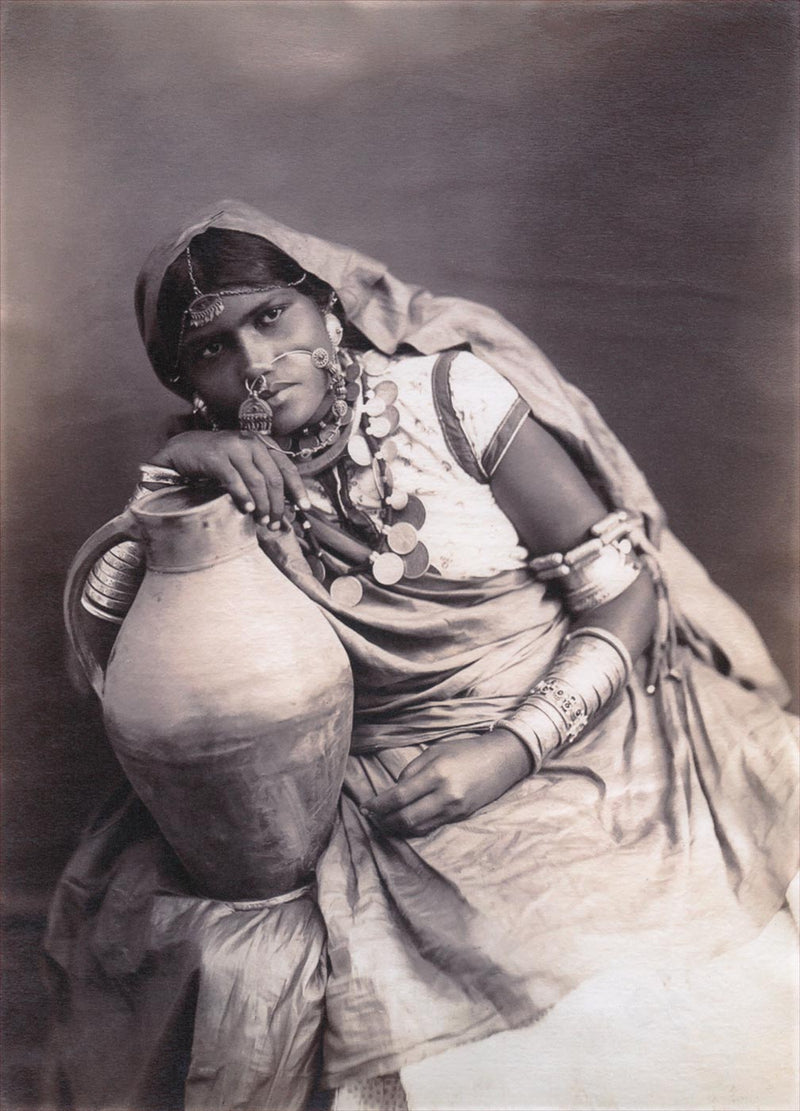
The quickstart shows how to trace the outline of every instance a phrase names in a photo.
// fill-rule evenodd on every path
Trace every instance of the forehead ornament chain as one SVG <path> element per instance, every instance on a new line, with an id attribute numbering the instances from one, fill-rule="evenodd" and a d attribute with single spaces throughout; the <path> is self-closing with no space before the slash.
<path id="1" fill-rule="evenodd" d="M 190 327 L 197 328 L 209 323 L 224 311 L 223 297 L 245 294 L 267 292 L 275 288 L 292 287 L 298 286 L 307 278 L 305 270 L 294 282 L 274 283 L 264 286 L 227 289 L 211 293 L 203 293 L 198 287 L 194 272 L 189 243 L 185 251 L 188 274 L 195 297 L 186 310 Z"/>
<path id="2" fill-rule="evenodd" d="M 257 293 L 265 293 L 278 288 L 289 288 L 299 286 L 307 277 L 307 272 L 303 271 L 298 279 L 291 282 L 277 282 L 262 286 L 245 286 L 237 288 L 224 289 L 211 293 L 203 293 L 198 286 L 195 277 L 189 244 L 185 251 L 188 274 L 195 297 L 182 315 L 180 331 L 177 344 L 173 373 L 167 379 L 171 384 L 180 381 L 179 363 L 187 322 L 190 328 L 197 328 L 209 323 L 218 317 L 224 310 L 224 297 Z"/>

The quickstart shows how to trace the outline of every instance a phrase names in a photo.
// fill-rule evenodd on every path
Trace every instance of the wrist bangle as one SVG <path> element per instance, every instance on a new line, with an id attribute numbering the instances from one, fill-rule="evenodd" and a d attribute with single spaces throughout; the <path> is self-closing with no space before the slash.
<path id="1" fill-rule="evenodd" d="M 539 707 L 527 706 L 523 715 L 519 710 L 512 718 L 496 720 L 491 726 L 491 730 L 502 728 L 514 734 L 526 748 L 531 759 L 531 774 L 538 772 L 546 755 L 560 744 L 560 734 L 553 722 Z"/>
<path id="2" fill-rule="evenodd" d="M 515 734 L 526 747 L 531 755 L 534 773 L 540 769 L 548 755 L 577 740 L 597 712 L 619 694 L 628 682 L 632 667 L 630 655 L 621 640 L 603 628 L 586 626 L 575 630 L 565 638 L 558 654 L 543 678 L 535 685 L 511 716 L 495 722 L 492 728 L 504 728 Z"/>
<path id="3" fill-rule="evenodd" d="M 624 686 L 632 674 L 633 664 L 629 651 L 621 640 L 611 632 L 601 627 L 591 626 L 583 626 L 575 629 L 564 637 L 563 644 L 566 644 L 575 639 L 582 636 L 590 636 L 604 641 L 616 650 L 622 661 L 625 671 Z"/>
<path id="4" fill-rule="evenodd" d="M 185 479 L 178 472 L 171 468 L 146 463 L 139 466 L 139 480 L 141 484 L 164 486 L 183 486 L 187 484 Z"/>

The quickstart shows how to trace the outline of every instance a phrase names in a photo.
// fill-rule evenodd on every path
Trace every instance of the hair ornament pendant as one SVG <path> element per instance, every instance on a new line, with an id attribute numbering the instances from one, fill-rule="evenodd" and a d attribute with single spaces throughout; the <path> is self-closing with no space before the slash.
<path id="1" fill-rule="evenodd" d="M 191 259 L 190 244 L 187 244 L 185 253 L 188 273 L 195 297 L 186 310 L 188 316 L 190 327 L 197 328 L 209 323 L 224 311 L 224 304 L 220 296 L 215 293 L 203 294 L 197 284 Z"/>
<path id="2" fill-rule="evenodd" d="M 249 395 L 242 403 L 238 412 L 238 420 L 240 432 L 243 436 L 262 435 L 268 435 L 272 429 L 273 411 L 269 404 L 261 395 L 266 387 L 266 377 L 262 374 L 252 381 L 245 384 Z"/>
<path id="3" fill-rule="evenodd" d="M 224 305 L 222 299 L 216 294 L 202 294 L 191 302 L 187 309 L 190 328 L 197 328 L 210 323 L 224 311 Z"/>

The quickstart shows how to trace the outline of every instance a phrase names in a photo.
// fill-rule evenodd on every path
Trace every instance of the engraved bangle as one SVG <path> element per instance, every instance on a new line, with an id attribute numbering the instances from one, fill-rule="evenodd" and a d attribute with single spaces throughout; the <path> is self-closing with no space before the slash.
<path id="1" fill-rule="evenodd" d="M 505 728 L 512 732 L 526 745 L 533 761 L 533 772 L 537 772 L 549 754 L 577 740 L 597 712 L 614 698 L 626 684 L 632 669 L 630 654 L 621 640 L 601 627 L 586 626 L 576 629 L 565 637 L 559 652 L 543 679 L 536 684 L 511 716 L 497 721 L 491 728 Z"/>

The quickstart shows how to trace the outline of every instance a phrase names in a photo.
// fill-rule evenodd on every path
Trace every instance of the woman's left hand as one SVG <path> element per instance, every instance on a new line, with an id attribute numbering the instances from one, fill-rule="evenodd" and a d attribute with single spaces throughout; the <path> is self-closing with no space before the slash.
<path id="1" fill-rule="evenodd" d="M 407 836 L 422 836 L 441 826 L 467 817 L 483 806 L 497 799 L 531 770 L 530 756 L 522 743 L 513 733 L 501 728 L 474 738 L 457 739 L 432 746 L 408 764 L 399 777 L 396 784 L 362 806 L 362 811 L 385 832 Z"/>

